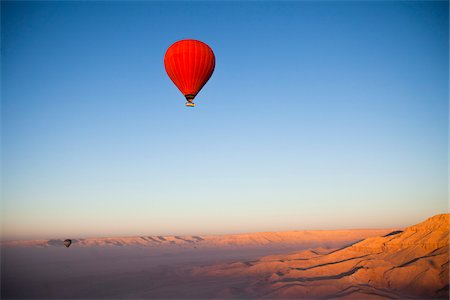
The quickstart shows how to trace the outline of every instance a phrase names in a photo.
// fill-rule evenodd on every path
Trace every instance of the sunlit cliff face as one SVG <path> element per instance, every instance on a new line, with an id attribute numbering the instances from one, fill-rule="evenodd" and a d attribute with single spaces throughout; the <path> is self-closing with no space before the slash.
<path id="1" fill-rule="evenodd" d="M 222 296 L 231 296 L 281 298 L 323 298 L 336 297 L 343 298 L 377 296 L 384 298 L 405 298 L 409 297 L 430 298 L 448 298 L 449 268 L 448 240 L 449 236 L 449 214 L 441 214 L 433 217 L 417 225 L 409 227 L 402 231 L 395 231 L 384 236 L 369 238 L 344 248 L 333 251 L 324 249 L 312 250 L 286 255 L 265 257 L 255 261 L 242 262 L 194 269 L 195 276 L 207 276 L 211 277 L 224 276 L 231 278 L 241 278 L 248 285 L 235 288 L 227 288 L 222 291 Z M 249 277 L 253 279 L 248 282 Z"/>

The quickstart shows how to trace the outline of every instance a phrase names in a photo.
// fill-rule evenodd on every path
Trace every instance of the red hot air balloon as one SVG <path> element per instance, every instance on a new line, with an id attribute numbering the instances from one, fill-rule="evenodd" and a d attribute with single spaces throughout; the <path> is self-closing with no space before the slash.
<path id="1" fill-rule="evenodd" d="M 186 106 L 195 107 L 193 100 L 212 75 L 215 67 L 215 57 L 211 48 L 206 44 L 200 41 L 191 39 L 187 39 L 185 40 L 177 41 L 168 48 L 165 54 L 164 61 L 165 68 L 168 75 L 173 82 L 186 98 Z"/>

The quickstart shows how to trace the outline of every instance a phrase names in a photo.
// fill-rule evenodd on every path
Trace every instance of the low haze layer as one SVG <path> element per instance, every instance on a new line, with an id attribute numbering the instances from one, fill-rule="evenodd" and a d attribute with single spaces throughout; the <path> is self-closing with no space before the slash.
<path id="1" fill-rule="evenodd" d="M 262 256 L 321 246 L 330 249 L 344 246 L 367 237 L 389 233 L 390 229 L 371 230 L 298 231 L 282 232 L 269 232 L 248 234 L 197 236 L 153 236 L 106 238 L 73 239 L 73 244 L 68 248 L 63 247 L 63 240 L 58 239 L 4 242 L 2 254 L 2 295 L 11 298 L 58 298 L 73 297 L 77 298 L 158 297 L 214 297 L 215 292 L 231 283 L 219 281 L 218 286 L 213 283 L 204 285 L 202 277 L 196 285 L 197 278 L 192 276 L 191 269 L 199 266 L 226 263 L 243 260 L 254 260 Z"/>

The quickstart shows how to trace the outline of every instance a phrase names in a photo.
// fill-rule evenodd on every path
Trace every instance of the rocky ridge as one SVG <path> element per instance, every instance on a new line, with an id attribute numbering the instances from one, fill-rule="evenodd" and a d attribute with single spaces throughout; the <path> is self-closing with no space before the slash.
<path id="1" fill-rule="evenodd" d="M 234 285 L 223 290 L 218 295 L 219 297 L 270 298 L 294 298 L 393 299 L 418 298 L 422 299 L 449 298 L 449 214 L 441 214 L 433 217 L 419 224 L 408 227 L 403 231 L 395 231 L 381 236 L 368 238 L 349 246 L 331 251 L 327 249 L 308 250 L 288 255 L 267 256 L 255 261 L 240 262 L 196 268 L 192 271 L 192 275 L 202 277 L 224 277 L 233 278 Z"/>

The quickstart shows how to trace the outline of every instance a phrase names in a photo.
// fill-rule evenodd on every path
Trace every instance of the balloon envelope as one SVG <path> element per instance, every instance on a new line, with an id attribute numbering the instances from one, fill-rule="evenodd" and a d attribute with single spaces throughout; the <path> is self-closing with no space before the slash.
<path id="1" fill-rule="evenodd" d="M 69 239 L 65 239 L 67 240 L 64 240 L 63 244 L 64 242 L 64 246 L 69 247 L 71 245 L 72 241 Z"/>
<path id="2" fill-rule="evenodd" d="M 186 105 L 194 107 L 193 100 L 209 79 L 214 71 L 215 65 L 215 57 L 211 48 L 206 44 L 197 40 L 187 39 L 173 43 L 167 50 L 164 59 L 164 63 L 167 74 L 173 82 L 182 93 L 186 97 L 187 101 Z"/>

